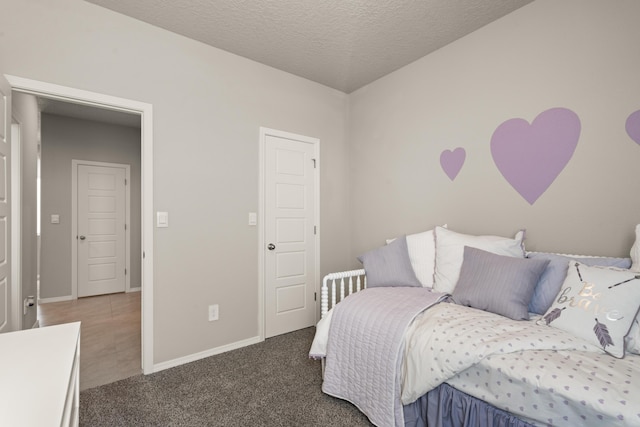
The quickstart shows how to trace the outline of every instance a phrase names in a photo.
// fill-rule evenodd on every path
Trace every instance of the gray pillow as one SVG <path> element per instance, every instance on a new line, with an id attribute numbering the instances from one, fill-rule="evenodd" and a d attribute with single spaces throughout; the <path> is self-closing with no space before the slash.
<path id="1" fill-rule="evenodd" d="M 458 282 L 453 292 L 452 297 L 456 303 L 491 312 L 516 320 L 528 320 L 528 306 L 540 276 L 549 262 L 548 260 L 532 259 L 527 259 L 498 255 L 475 248 L 464 246 L 464 257 Z"/>
<path id="2" fill-rule="evenodd" d="M 567 275 L 569 260 L 575 260 L 588 266 L 594 266 L 615 267 L 625 269 L 629 269 L 631 265 L 631 258 L 597 257 L 573 257 L 569 255 L 564 255 L 541 252 L 531 252 L 527 254 L 527 258 L 534 259 L 545 259 L 549 260 L 549 264 L 541 276 L 535 288 L 533 296 L 529 306 L 529 311 L 538 314 L 545 314 L 558 294 Z"/>
<path id="3" fill-rule="evenodd" d="M 415 274 L 410 261 L 407 246 L 406 235 L 386 245 L 368 252 L 358 257 L 358 260 L 363 264 L 366 274 L 367 288 L 388 286 L 387 287 L 409 286 L 422 287 Z"/>

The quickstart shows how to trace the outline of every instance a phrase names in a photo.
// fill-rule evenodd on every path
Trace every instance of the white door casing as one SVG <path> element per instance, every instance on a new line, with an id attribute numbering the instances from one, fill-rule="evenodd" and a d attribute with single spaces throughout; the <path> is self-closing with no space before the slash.
<path id="1" fill-rule="evenodd" d="M 153 255 L 154 251 L 153 174 L 153 105 L 137 101 L 40 81 L 10 75 L 6 75 L 12 89 L 18 91 L 63 101 L 138 114 L 141 118 L 141 161 L 142 243 L 142 362 L 144 374 L 152 374 L 155 370 L 154 357 L 154 303 Z"/>
<path id="2" fill-rule="evenodd" d="M 12 308 L 13 322 L 12 326 L 13 330 L 23 330 L 23 324 L 24 306 L 22 302 L 23 289 L 22 272 L 22 236 L 21 223 L 22 201 L 21 176 L 22 172 L 21 159 L 21 134 L 22 132 L 20 123 L 15 116 L 12 117 L 11 134 L 11 264 L 11 278 Z"/>
<path id="3" fill-rule="evenodd" d="M 264 196 L 262 229 L 263 233 L 262 256 L 264 264 L 264 282 L 265 338 L 312 326 L 316 321 L 316 305 L 318 274 L 318 173 L 318 140 L 283 132 L 261 129 L 261 141 L 264 151 L 264 167 L 263 172 Z"/>
<path id="4" fill-rule="evenodd" d="M 144 374 L 152 374 L 155 370 L 153 351 L 153 339 L 154 335 L 153 326 L 153 230 L 153 104 L 103 94 L 16 76 L 6 75 L 12 89 L 19 91 L 49 98 L 114 110 L 123 111 L 140 115 L 141 129 L 141 154 L 142 232 L 142 366 Z"/>
<path id="5" fill-rule="evenodd" d="M 126 212 L 129 204 L 126 195 L 126 185 L 129 165 L 113 165 L 103 164 L 99 166 L 80 162 L 74 162 L 77 181 L 77 207 L 75 243 L 77 247 L 77 296 L 82 297 L 119 292 L 124 292 L 126 288 L 125 282 L 128 254 L 126 241 L 128 237 Z"/>
<path id="6" fill-rule="evenodd" d="M 10 136 L 11 128 L 11 87 L 8 81 L 0 74 L 0 333 L 13 331 L 12 312 L 13 299 L 11 293 L 11 239 L 10 216 L 11 211 L 10 194 L 10 168 L 11 140 Z"/>

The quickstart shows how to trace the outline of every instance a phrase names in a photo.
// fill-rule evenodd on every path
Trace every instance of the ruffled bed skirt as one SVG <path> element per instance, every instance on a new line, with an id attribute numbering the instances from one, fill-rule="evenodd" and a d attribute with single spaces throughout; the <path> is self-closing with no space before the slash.
<path id="1" fill-rule="evenodd" d="M 411 404 L 404 406 L 405 427 L 408 427 L 522 427 L 533 427 L 532 425 L 505 411 L 499 409 L 481 400 L 461 392 L 447 384 L 445 382 Z"/>

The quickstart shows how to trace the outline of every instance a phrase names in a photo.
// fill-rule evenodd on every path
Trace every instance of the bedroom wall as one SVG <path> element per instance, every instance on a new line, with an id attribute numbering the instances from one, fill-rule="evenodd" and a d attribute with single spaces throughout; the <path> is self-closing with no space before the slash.
<path id="1" fill-rule="evenodd" d="M 130 165 L 131 180 L 130 185 L 131 208 L 130 213 L 131 222 L 129 226 L 131 243 L 130 260 L 130 282 L 132 289 L 141 285 L 141 239 L 140 150 L 141 142 L 140 129 L 132 127 L 114 125 L 48 114 L 41 114 L 41 219 L 41 266 L 40 295 L 41 299 L 67 297 L 72 296 L 72 243 L 71 239 L 72 231 L 71 217 L 72 193 L 71 189 L 72 159 L 123 164 Z M 51 214 L 59 214 L 60 224 L 51 224 L 50 219 Z"/>
<path id="2" fill-rule="evenodd" d="M 349 203 L 347 182 L 348 152 L 346 146 L 346 94 L 202 44 L 79 0 L 0 0 L 0 72 L 13 75 L 145 102 L 153 105 L 154 133 L 154 211 L 169 211 L 170 227 L 154 231 L 154 357 L 157 364 L 258 337 L 258 228 L 247 226 L 247 213 L 258 211 L 258 143 L 260 126 L 320 138 L 321 220 L 321 274 L 347 267 L 349 257 Z M 214 302 L 220 305 L 220 320 L 208 323 L 206 307 Z"/>
<path id="3" fill-rule="evenodd" d="M 627 118 L 640 108 L 640 51 L 636 43 L 640 40 L 640 2 L 632 0 L 614 2 L 571 0 L 566 1 L 538 0 L 497 21 L 351 94 L 350 99 L 350 137 L 352 213 L 352 260 L 362 252 L 383 244 L 386 238 L 427 229 L 446 222 L 451 229 L 466 233 L 512 235 L 520 228 L 527 228 L 527 249 L 618 256 L 629 256 L 635 224 L 640 223 L 640 173 L 640 137 L 634 141 L 624 128 Z M 504 147 L 495 146 L 503 169 L 514 168 L 503 176 L 492 156 L 491 142 L 497 126 L 510 119 L 523 118 L 529 123 L 541 113 L 560 107 L 564 115 L 549 123 L 537 122 L 534 133 L 530 127 L 508 133 L 514 141 L 529 141 L 510 155 L 499 157 Z M 540 186 L 545 174 L 562 165 L 571 146 L 571 136 L 561 134 L 576 124 L 576 115 L 580 126 L 579 139 L 563 170 L 539 197 L 518 178 Z M 463 163 L 452 153 L 445 154 L 444 170 L 440 162 L 441 153 L 461 147 L 467 153 Z M 495 145 L 504 140 L 504 133 L 497 133 Z M 555 145 L 543 146 L 552 139 Z"/>

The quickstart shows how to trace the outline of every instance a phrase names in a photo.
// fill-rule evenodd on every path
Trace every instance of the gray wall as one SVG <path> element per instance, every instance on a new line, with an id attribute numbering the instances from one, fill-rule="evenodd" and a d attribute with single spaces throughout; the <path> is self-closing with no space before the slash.
<path id="1" fill-rule="evenodd" d="M 12 92 L 12 100 L 13 114 L 20 123 L 21 127 L 21 183 L 22 190 L 21 223 L 21 250 L 22 264 L 21 273 L 23 298 L 30 296 L 37 296 L 37 198 L 36 190 L 38 143 L 39 115 L 37 103 L 35 96 Z M 37 309 L 34 305 L 23 315 L 22 324 L 23 329 L 29 329 L 35 324 L 37 316 Z"/>
<path id="2" fill-rule="evenodd" d="M 352 213 L 352 259 L 363 251 L 383 244 L 385 238 L 428 229 L 435 225 L 447 223 L 451 229 L 467 233 L 513 235 L 519 228 L 527 228 L 527 249 L 576 253 L 628 256 L 633 241 L 634 225 L 640 222 L 640 146 L 625 133 L 625 121 L 631 113 L 640 109 L 640 50 L 639 1 L 568 1 L 538 0 L 489 25 L 357 91 L 350 95 L 350 138 Z M 550 187 L 531 205 L 502 176 L 492 158 L 490 144 L 494 130 L 507 119 L 522 118 L 530 122 L 540 113 L 556 106 L 574 110 L 582 124 L 581 136 L 572 158 Z M 453 182 L 442 170 L 440 153 L 458 147 L 466 149 L 466 162 Z"/>
<path id="3" fill-rule="evenodd" d="M 170 228 L 154 230 L 154 355 L 156 364 L 258 336 L 257 229 L 246 226 L 247 213 L 258 210 L 258 138 L 260 125 L 321 139 L 321 274 L 350 267 L 359 252 L 383 243 L 385 238 L 447 222 L 455 231 L 511 234 L 521 226 L 529 229 L 529 248 L 622 255 L 631 247 L 632 225 L 638 222 L 638 146 L 624 133 L 624 119 L 640 107 L 637 81 L 639 28 L 634 21 L 640 4 L 633 0 L 606 2 L 595 0 L 539 0 L 474 33 L 350 95 L 320 85 L 182 37 L 79 0 L 0 0 L 0 62 L 5 73 L 151 103 L 154 115 L 154 209 L 170 213 Z M 502 179 L 491 158 L 488 142 L 496 126 L 512 117 L 532 118 L 551 107 L 567 107 L 578 113 L 583 125 L 580 143 L 569 165 L 535 204 L 530 206 Z M 438 161 L 441 151 L 461 146 L 468 152 L 465 166 L 453 182 L 442 172 Z M 221 320 L 208 323 L 205 308 L 212 303 L 220 304 Z"/>
<path id="4" fill-rule="evenodd" d="M 130 185 L 131 214 L 130 233 L 131 244 L 130 259 L 130 287 L 139 287 L 141 283 L 141 233 L 140 170 L 141 137 L 139 128 L 120 126 L 47 114 L 41 114 L 41 236 L 40 295 L 42 299 L 68 296 L 72 295 L 71 280 L 72 229 L 71 218 L 72 193 L 71 189 L 72 159 L 81 160 L 125 164 L 130 165 L 131 180 Z M 60 224 L 51 224 L 50 220 L 51 214 L 60 214 Z"/>
<path id="5" fill-rule="evenodd" d="M 344 268 L 350 263 L 349 220 L 347 126 L 347 95 L 318 84 L 177 35 L 80 0 L 0 0 L 0 62 L 3 73 L 153 104 L 154 178 L 154 211 L 169 211 L 171 227 L 154 231 L 154 363 L 158 363 L 258 337 L 258 228 L 247 226 L 247 213 L 258 211 L 258 143 L 260 126 L 320 138 L 321 222 L 320 274 Z M 220 304 L 220 321 L 207 321 L 207 305 Z"/>

